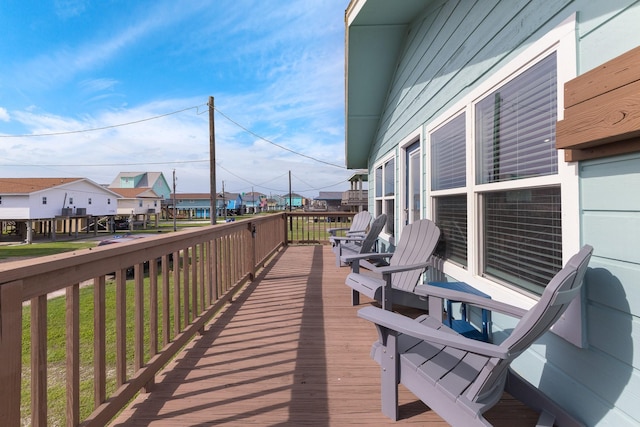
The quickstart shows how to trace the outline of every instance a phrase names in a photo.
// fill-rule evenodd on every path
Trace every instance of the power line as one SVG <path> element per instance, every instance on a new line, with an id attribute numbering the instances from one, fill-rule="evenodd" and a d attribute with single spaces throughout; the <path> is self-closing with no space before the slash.
<path id="1" fill-rule="evenodd" d="M 215 110 L 229 121 L 245 131 L 246 132 L 262 140 L 279 148 L 292 153 L 312 160 L 324 164 L 342 169 L 346 169 L 346 167 L 332 163 L 307 155 L 300 153 L 269 140 L 259 135 L 235 121 L 222 112 L 217 108 L 214 107 Z"/>
<path id="2" fill-rule="evenodd" d="M 67 131 L 32 134 L 0 135 L 0 138 L 27 138 L 51 136 L 58 136 L 92 132 L 110 129 L 132 125 L 165 117 L 181 113 L 193 109 L 198 109 L 203 106 L 208 106 L 208 104 L 200 104 L 179 110 L 142 119 L 134 121 L 94 128 Z M 296 151 L 276 143 L 258 134 L 237 122 L 215 107 L 213 109 L 236 126 L 248 133 L 272 145 L 296 155 L 324 164 L 342 169 L 346 169 L 346 167 L 322 160 Z M 106 164 L 100 166 L 121 166 L 144 165 L 169 164 L 190 163 L 196 163 L 202 161 L 173 161 L 171 162 L 120 163 L 118 164 Z M 78 166 L 99 166 L 97 165 L 37 165 L 40 166 L 63 166 L 67 167 Z"/>
<path id="3" fill-rule="evenodd" d="M 167 113 L 134 121 L 118 124 L 105 126 L 96 128 L 92 128 L 79 130 L 34 134 L 8 135 L 0 135 L 0 138 L 22 138 L 33 137 L 56 136 L 91 132 L 109 129 L 131 125 L 153 120 L 184 112 L 192 109 L 196 109 L 207 104 L 203 104 L 185 108 L 180 110 Z"/>
<path id="4" fill-rule="evenodd" d="M 209 163 L 209 159 L 204 160 L 192 160 L 176 161 L 154 162 L 123 163 L 98 164 L 94 163 L 90 164 L 22 164 L 18 165 L 14 164 L 1 164 L 1 166 L 14 167 L 22 167 L 26 166 L 33 167 L 103 167 L 126 166 L 134 166 L 157 165 L 183 164 L 190 163 Z"/>

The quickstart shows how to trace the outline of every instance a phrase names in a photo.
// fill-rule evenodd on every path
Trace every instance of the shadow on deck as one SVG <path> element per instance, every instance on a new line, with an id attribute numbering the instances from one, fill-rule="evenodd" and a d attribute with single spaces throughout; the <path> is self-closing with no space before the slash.
<path id="1" fill-rule="evenodd" d="M 369 350 L 377 335 L 372 325 L 356 316 L 357 307 L 350 306 L 350 290 L 343 284 L 349 269 L 336 267 L 334 255 L 328 246 L 290 246 L 277 255 L 276 260 L 260 273 L 219 316 L 207 326 L 204 334 L 191 342 L 177 358 L 158 376 L 154 391 L 139 396 L 112 422 L 111 426 L 171 426 L 246 425 L 269 426 L 421 425 L 447 426 L 445 422 L 404 388 L 400 387 L 400 420 L 394 423 L 380 412 L 379 366 L 369 358 Z M 486 415 L 495 426 L 534 426 L 538 416 L 517 401 L 505 396 L 502 401 Z"/>

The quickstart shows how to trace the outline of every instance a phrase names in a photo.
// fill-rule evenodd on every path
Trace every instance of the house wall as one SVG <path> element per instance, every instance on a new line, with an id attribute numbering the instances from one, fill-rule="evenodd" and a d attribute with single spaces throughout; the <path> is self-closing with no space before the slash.
<path id="1" fill-rule="evenodd" d="M 2 195 L 2 203 L 0 206 L 0 219 L 29 219 L 29 197 L 26 195 Z"/>
<path id="2" fill-rule="evenodd" d="M 16 217 L 15 219 L 29 219 L 52 218 L 62 214 L 62 208 L 72 208 L 75 215 L 77 208 L 85 208 L 87 215 L 101 216 L 102 215 L 115 215 L 117 207 L 117 196 L 104 191 L 88 182 L 84 181 L 80 181 L 64 186 L 33 193 L 16 203 L 26 203 L 21 211 L 24 214 L 28 212 L 27 216 Z M 43 205 L 42 200 L 43 196 L 47 198 L 47 203 Z M 73 203 L 69 203 L 72 198 Z M 91 198 L 91 204 L 88 203 Z"/>
<path id="3" fill-rule="evenodd" d="M 159 179 L 157 179 L 152 188 L 154 192 L 160 196 L 164 199 L 169 199 L 171 194 L 171 190 L 163 175 L 161 175 Z"/>
<path id="4" fill-rule="evenodd" d="M 143 214 L 148 213 L 150 209 L 155 209 L 156 214 L 160 212 L 161 205 L 160 200 L 154 199 L 120 199 L 118 202 L 117 214 L 127 216 L 133 212 L 134 215 Z M 142 200 L 142 206 L 140 206 L 140 200 Z"/>
<path id="5" fill-rule="evenodd" d="M 595 251 L 585 283 L 587 349 L 578 349 L 553 333 L 547 334 L 513 364 L 515 370 L 588 425 L 634 426 L 640 424 L 640 407 L 637 403 L 640 392 L 640 244 L 640 155 L 628 155 L 579 163 L 580 214 L 579 243 L 593 244 Z M 576 71 L 581 74 L 639 45 L 640 5 L 634 1 L 614 0 L 605 2 L 556 0 L 528 1 L 473 2 L 461 1 L 436 1 L 412 24 L 402 51 L 369 159 L 369 173 L 372 181 L 375 163 L 397 148 L 400 142 L 417 129 L 428 125 L 509 61 L 545 34 L 575 13 L 577 21 L 576 35 L 577 45 Z M 498 329 L 508 330 L 514 322 L 496 315 L 493 320 Z M 401 218 L 397 202 L 395 218 Z M 372 209 L 374 190 L 369 195 Z"/>

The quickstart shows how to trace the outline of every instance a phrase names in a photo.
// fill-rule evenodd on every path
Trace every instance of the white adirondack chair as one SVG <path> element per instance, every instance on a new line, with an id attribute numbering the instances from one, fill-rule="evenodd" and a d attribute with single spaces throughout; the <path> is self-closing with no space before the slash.
<path id="1" fill-rule="evenodd" d="M 371 221 L 372 215 L 367 211 L 361 211 L 355 215 L 352 219 L 351 226 L 348 228 L 344 227 L 340 227 L 328 228 L 327 231 L 329 234 L 329 239 L 331 243 L 335 246 L 334 238 L 337 237 L 339 232 L 344 232 L 344 235 L 348 237 L 353 237 L 360 236 L 364 237 Z"/>
<path id="2" fill-rule="evenodd" d="M 336 265 L 340 267 L 348 264 L 349 263 L 342 260 L 348 257 L 363 253 L 371 253 L 377 240 L 379 235 L 386 224 L 387 217 L 385 214 L 381 214 L 373 221 L 364 237 L 358 236 L 333 237 L 335 244 L 333 249 L 336 256 Z"/>
<path id="3" fill-rule="evenodd" d="M 430 298 L 447 298 L 521 318 L 506 340 L 497 345 L 463 337 L 445 326 L 433 317 L 426 315 L 413 319 L 371 306 L 358 310 L 358 316 L 375 323 L 379 334 L 379 341 L 373 345 L 371 356 L 381 365 L 382 391 L 382 412 L 395 421 L 398 417 L 398 400 L 397 387 L 400 382 L 452 426 L 491 426 L 482 415 L 498 402 L 504 391 L 508 376 L 515 375 L 511 373 L 509 367 L 512 361 L 528 348 L 558 320 L 573 299 L 578 296 L 593 248 L 585 245 L 548 284 L 536 305 L 528 311 L 489 299 L 427 285 L 421 286 L 415 292 Z M 550 426 L 554 424 L 575 426 L 581 424 L 552 403 L 537 408 L 543 412 L 538 425 Z M 539 402 L 551 402 L 538 391 L 539 396 L 531 400 Z"/>

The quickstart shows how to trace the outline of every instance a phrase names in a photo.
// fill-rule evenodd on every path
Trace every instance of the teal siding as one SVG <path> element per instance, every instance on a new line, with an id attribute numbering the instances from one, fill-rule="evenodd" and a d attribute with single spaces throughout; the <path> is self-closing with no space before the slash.
<path id="1" fill-rule="evenodd" d="M 578 37 L 581 53 L 578 63 L 578 72 L 581 74 L 598 66 L 602 63 L 614 58 L 638 46 L 638 24 L 640 20 L 640 9 L 638 1 L 624 0 L 609 0 L 605 1 L 581 1 L 578 18 L 580 23 L 578 33 Z"/>
<path id="2" fill-rule="evenodd" d="M 611 417 L 620 411 L 632 418 L 636 425 L 640 422 L 640 363 L 640 189 L 640 155 L 627 155 L 585 162 L 580 165 L 580 186 L 582 213 L 582 239 L 595 247 L 594 255 L 587 278 L 587 329 L 589 349 L 572 369 L 581 369 L 581 381 L 590 386 L 596 396 L 612 406 Z"/>
<path id="3" fill-rule="evenodd" d="M 413 131 L 436 117 L 489 76 L 494 69 L 528 46 L 536 34 L 544 34 L 568 17 L 568 13 L 559 14 L 571 1 L 565 0 L 528 1 L 524 0 L 496 1 L 461 1 L 438 2 L 435 7 L 426 11 L 409 29 L 406 41 L 388 97 L 375 142 L 374 153 L 382 156 Z"/>
<path id="4" fill-rule="evenodd" d="M 584 162 L 579 165 L 580 182 L 581 242 L 593 245 L 595 250 L 585 284 L 587 348 L 578 349 L 554 334 L 548 334 L 514 363 L 514 369 L 588 425 L 640 426 L 640 276 L 640 154 Z M 640 2 L 625 0 L 592 1 L 580 0 L 442 1 L 430 2 L 428 7 L 409 27 L 374 140 L 369 158 L 370 175 L 375 162 L 397 147 L 400 141 L 417 129 L 430 123 L 530 44 L 576 12 L 577 20 L 577 70 L 581 74 L 639 45 Z M 495 315 L 496 337 L 498 341 L 513 324 L 513 320 Z M 369 191 L 370 208 L 374 206 L 374 191 Z"/>

